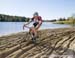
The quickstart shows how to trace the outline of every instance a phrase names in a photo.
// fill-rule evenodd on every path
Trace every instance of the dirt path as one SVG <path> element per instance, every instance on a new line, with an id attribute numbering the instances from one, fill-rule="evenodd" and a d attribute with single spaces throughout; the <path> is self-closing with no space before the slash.
<path id="1" fill-rule="evenodd" d="M 14 35 L 0 37 L 0 58 L 42 58 L 46 57 L 47 58 L 52 57 L 50 58 L 55 57 L 56 57 L 56 55 L 68 55 L 72 57 L 72 56 L 75 57 L 74 54 L 75 56 L 75 28 L 62 28 L 58 29 L 52 29 L 54 30 L 51 29 L 38 31 L 39 39 L 40 39 L 40 43 L 36 44 L 36 45 L 32 43 L 30 42 L 32 41 L 27 41 L 23 39 L 27 39 L 31 38 L 26 36 L 28 36 L 28 33 L 27 32 L 23 32 L 16 34 L 12 34 Z M 23 41 L 21 43 L 22 45 L 21 46 L 23 46 L 21 50 L 20 44 L 20 41 Z M 57 56 L 59 57 L 61 56 Z M 53 55 L 55 56 L 52 56 Z"/>

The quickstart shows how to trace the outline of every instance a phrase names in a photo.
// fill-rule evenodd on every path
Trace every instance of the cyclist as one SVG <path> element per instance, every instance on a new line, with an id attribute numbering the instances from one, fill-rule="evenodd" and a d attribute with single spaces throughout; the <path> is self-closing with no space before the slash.
<path id="1" fill-rule="evenodd" d="M 35 12 L 33 15 L 33 16 L 29 21 L 28 23 L 23 25 L 23 30 L 24 28 L 24 27 L 32 22 L 33 22 L 33 24 L 29 31 L 29 33 L 33 34 L 34 36 L 33 35 L 32 40 L 36 40 L 37 35 L 37 31 L 40 27 L 42 24 L 42 20 L 41 16 L 39 16 L 38 12 Z"/>

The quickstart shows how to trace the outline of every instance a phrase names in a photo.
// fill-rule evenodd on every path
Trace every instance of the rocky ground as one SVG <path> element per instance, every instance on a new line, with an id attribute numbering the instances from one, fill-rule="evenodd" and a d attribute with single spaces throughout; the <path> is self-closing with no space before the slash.
<path id="1" fill-rule="evenodd" d="M 75 53 L 75 28 L 62 28 L 58 29 L 50 29 L 38 31 L 39 39 L 38 37 L 39 40 L 37 44 L 32 43 L 30 39 L 31 38 L 29 34 L 27 33 L 29 32 L 23 32 L 15 34 L 10 35 L 8 36 L 4 36 L 0 37 L 0 58 L 50 58 L 59 57 L 59 58 L 63 57 L 67 57 L 74 58 L 75 56 L 74 57 Z"/>

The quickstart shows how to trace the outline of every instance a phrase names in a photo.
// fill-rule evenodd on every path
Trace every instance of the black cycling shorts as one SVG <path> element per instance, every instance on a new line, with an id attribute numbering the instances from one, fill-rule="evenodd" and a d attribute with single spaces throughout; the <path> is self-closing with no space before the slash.
<path id="1" fill-rule="evenodd" d="M 33 23 L 33 26 L 36 27 L 39 23 L 40 22 L 37 22 Z"/>

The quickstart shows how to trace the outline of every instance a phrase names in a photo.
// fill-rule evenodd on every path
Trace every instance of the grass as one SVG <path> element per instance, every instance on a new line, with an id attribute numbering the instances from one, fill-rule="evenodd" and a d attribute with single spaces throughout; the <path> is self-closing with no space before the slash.
<path id="1" fill-rule="evenodd" d="M 75 25 L 75 22 L 71 21 L 57 21 L 53 23 L 56 24 L 73 24 L 74 23 Z"/>

